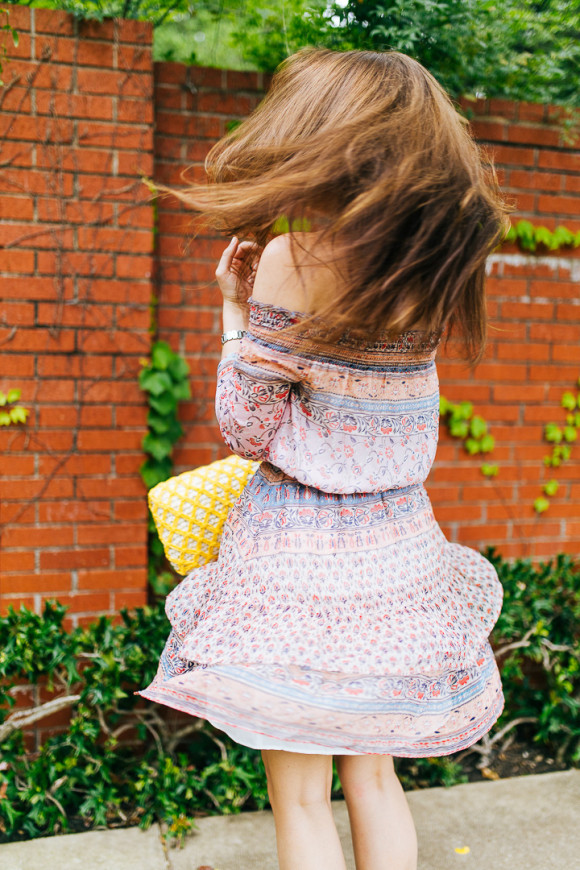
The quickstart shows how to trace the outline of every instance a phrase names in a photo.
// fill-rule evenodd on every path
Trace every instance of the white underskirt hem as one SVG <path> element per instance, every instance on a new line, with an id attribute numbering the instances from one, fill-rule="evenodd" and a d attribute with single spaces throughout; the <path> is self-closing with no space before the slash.
<path id="1" fill-rule="evenodd" d="M 273 749 L 306 754 L 333 755 L 359 755 L 364 754 L 345 749 L 336 750 L 328 747 L 311 743 L 303 743 L 278 739 L 259 734 L 234 726 L 220 724 L 212 723 L 215 727 L 229 735 L 235 742 L 253 749 Z"/>

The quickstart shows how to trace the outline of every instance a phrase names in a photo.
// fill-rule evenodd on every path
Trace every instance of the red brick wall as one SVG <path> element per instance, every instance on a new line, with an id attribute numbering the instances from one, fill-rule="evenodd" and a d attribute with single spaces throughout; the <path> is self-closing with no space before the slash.
<path id="1" fill-rule="evenodd" d="M 153 173 L 151 27 L 135 22 L 76 24 L 71 16 L 51 11 L 11 6 L 9 19 L 20 35 L 19 48 L 8 46 L 12 59 L 5 64 L 3 100 L 0 107 L 1 272 L 0 389 L 22 388 L 22 404 L 32 410 L 26 428 L 0 428 L 2 491 L 0 566 L 2 607 L 22 603 L 38 609 L 44 597 L 56 597 L 70 606 L 75 620 L 144 603 L 146 592 L 146 494 L 138 473 L 146 408 L 136 380 L 140 357 L 147 355 L 152 262 L 153 210 L 139 172 Z"/>
<path id="2" fill-rule="evenodd" d="M 134 22 L 77 25 L 65 14 L 14 7 L 9 12 L 21 39 L 3 73 L 6 86 L 0 108 L 2 140 L 0 156 L 0 269 L 2 280 L 0 389 L 21 387 L 23 404 L 33 412 L 25 429 L 0 429 L 2 488 L 1 605 L 23 602 L 38 609 L 44 597 L 56 596 L 70 605 L 73 621 L 146 600 L 146 495 L 138 474 L 146 410 L 135 377 L 149 346 L 149 302 L 157 294 L 160 337 L 185 354 L 191 366 L 193 399 L 181 409 L 186 434 L 175 454 L 177 471 L 227 455 L 214 418 L 215 373 L 220 354 L 220 297 L 212 275 L 224 243 L 208 236 L 188 241 L 190 217 L 171 199 L 159 200 L 156 255 L 153 259 L 153 210 L 140 174 L 178 186 L 185 166 L 201 178 L 206 149 L 225 132 L 228 121 L 244 117 L 260 100 L 267 82 L 258 74 L 151 63 L 151 29 Z M 449 355 L 439 355 L 440 391 L 452 401 L 468 399 L 489 423 L 497 445 L 489 460 L 500 464 L 499 477 L 488 481 L 480 472 L 481 457 L 470 457 L 442 426 L 438 455 L 427 484 L 439 522 L 449 539 L 480 547 L 494 543 L 505 556 L 547 556 L 580 548 L 580 447 L 575 447 L 571 461 L 552 473 L 541 465 L 549 446 L 542 441 L 544 423 L 565 420 L 559 401 L 564 390 L 573 390 L 580 371 L 580 250 L 530 255 L 506 245 L 490 259 L 489 310 L 492 323 L 486 357 L 474 372 Z M 580 152 L 563 140 L 552 107 L 479 100 L 473 124 L 476 135 L 494 151 L 504 186 L 517 203 L 517 214 L 552 228 L 559 223 L 580 230 Z M 531 506 L 544 480 L 553 475 L 563 483 L 547 514 L 538 517 Z"/>
<path id="3" fill-rule="evenodd" d="M 490 258 L 490 275 L 487 285 L 490 326 L 486 358 L 472 371 L 455 360 L 440 358 L 439 369 L 442 393 L 453 401 L 468 399 L 489 423 L 497 444 L 490 459 L 500 465 L 498 477 L 489 481 L 480 474 L 481 457 L 469 457 L 460 444 L 443 430 L 436 462 L 427 484 L 434 504 L 435 513 L 449 539 L 480 547 L 494 543 L 504 556 L 548 557 L 560 551 L 580 553 L 580 444 L 574 447 L 571 460 L 557 469 L 544 469 L 543 459 L 552 449 L 543 439 L 544 425 L 551 421 L 563 424 L 567 413 L 559 406 L 563 392 L 575 389 L 580 372 L 580 249 L 562 249 L 557 252 L 524 253 L 516 245 L 505 245 Z M 567 143 L 557 122 L 559 108 L 497 100 L 482 101 L 462 104 L 476 110 L 471 124 L 475 135 L 494 155 L 503 189 L 516 207 L 512 223 L 524 218 L 553 230 L 559 224 L 580 231 L 580 142 Z M 554 476 L 562 484 L 547 513 L 539 515 L 533 509 L 533 502 L 541 493 L 541 484 Z"/>
<path id="4" fill-rule="evenodd" d="M 160 306 L 159 313 L 160 336 L 186 356 L 191 370 L 192 401 L 180 413 L 187 432 L 174 455 L 179 470 L 194 467 L 228 455 L 229 450 L 223 443 L 215 420 L 214 405 L 216 368 L 221 352 L 221 295 L 214 278 L 215 267 L 225 245 L 214 237 L 199 235 L 192 241 L 188 237 L 191 217 L 175 199 L 164 198 L 159 201 L 159 237 L 157 267 Z M 155 177 L 157 181 L 176 186 L 183 184 L 182 171 L 192 166 L 188 175 L 196 180 L 204 177 L 203 163 L 210 146 L 225 133 L 227 122 L 245 117 L 256 105 L 264 93 L 264 77 L 259 73 L 188 67 L 174 63 L 156 63 L 155 68 Z"/>

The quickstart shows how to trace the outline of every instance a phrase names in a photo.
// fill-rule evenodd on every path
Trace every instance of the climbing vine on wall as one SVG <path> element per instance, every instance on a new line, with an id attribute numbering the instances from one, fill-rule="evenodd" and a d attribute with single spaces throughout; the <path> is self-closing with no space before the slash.
<path id="1" fill-rule="evenodd" d="M 170 477 L 173 470 L 172 451 L 175 444 L 184 433 L 177 416 L 179 402 L 191 398 L 191 393 L 188 379 L 189 367 L 183 358 L 173 351 L 166 342 L 156 341 L 152 346 L 150 359 L 145 359 L 139 375 L 139 385 L 146 394 L 149 408 L 147 419 L 148 432 L 143 439 L 142 445 L 147 457 L 139 469 L 147 490 Z M 164 553 L 151 513 L 149 516 L 149 579 L 154 592 L 164 595 L 172 584 L 172 578 L 163 573 Z"/>
<path id="2" fill-rule="evenodd" d="M 189 399 L 191 395 L 188 379 L 189 367 L 183 358 L 174 352 L 166 342 L 156 341 L 152 347 L 150 360 L 145 360 L 139 376 L 139 385 L 146 394 L 149 406 L 147 421 L 148 431 L 143 440 L 142 445 L 147 457 L 140 469 L 141 476 L 148 489 L 169 477 L 172 469 L 171 455 L 174 444 L 183 434 L 183 429 L 177 418 L 178 401 Z"/>
<path id="3" fill-rule="evenodd" d="M 16 403 L 17 403 L 21 395 L 21 389 L 10 389 L 7 393 L 0 391 L 0 426 L 6 426 L 22 424 L 26 423 L 30 410 Z"/>
<path id="4" fill-rule="evenodd" d="M 495 439 L 488 431 L 488 423 L 479 415 L 474 415 L 472 403 L 465 401 L 455 404 L 447 400 L 444 396 L 440 396 L 440 409 L 441 421 L 446 425 L 451 436 L 461 439 L 465 449 L 469 455 L 484 454 L 490 453 L 493 449 L 495 444 Z M 497 476 L 499 466 L 483 463 L 480 467 L 483 474 L 488 477 Z"/>
<path id="5" fill-rule="evenodd" d="M 534 251 L 541 245 L 551 251 L 555 251 L 563 247 L 575 248 L 580 246 L 580 231 L 574 233 L 563 226 L 558 226 L 552 231 L 541 225 L 535 225 L 526 220 L 521 220 L 511 227 L 502 242 L 516 242 L 523 250 Z"/>
<path id="6" fill-rule="evenodd" d="M 19 33 L 12 27 L 10 23 L 8 10 L 2 9 L 0 12 L 0 86 L 4 86 L 3 75 L 3 68 L 5 63 L 9 60 L 8 51 L 6 44 L 6 37 L 10 38 L 14 46 L 18 46 L 19 42 Z"/>
<path id="7" fill-rule="evenodd" d="M 565 425 L 561 425 L 551 422 L 545 425 L 544 436 L 545 440 L 553 445 L 551 454 L 544 456 L 543 462 L 546 467 L 557 468 L 571 457 L 572 449 L 572 444 L 578 440 L 578 434 L 580 430 L 580 392 L 576 394 L 570 391 L 566 391 L 561 398 L 561 407 L 567 411 Z M 553 477 L 542 486 L 544 495 L 537 498 L 534 502 L 534 508 L 537 513 L 544 513 L 549 507 L 550 503 L 547 497 L 556 496 L 559 486 L 558 481 Z M 576 385 L 580 388 L 580 376 Z"/>

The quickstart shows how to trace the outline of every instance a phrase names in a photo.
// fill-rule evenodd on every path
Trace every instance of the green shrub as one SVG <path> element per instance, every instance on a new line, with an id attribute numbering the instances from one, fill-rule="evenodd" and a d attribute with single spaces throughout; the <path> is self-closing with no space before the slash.
<path id="1" fill-rule="evenodd" d="M 507 707 L 498 723 L 498 728 L 517 718 L 529 718 L 535 721 L 525 724 L 525 731 L 536 742 L 554 747 L 558 759 L 576 763 L 580 761 L 580 563 L 567 554 L 558 554 L 553 561 L 534 567 L 529 560 L 519 560 L 511 564 L 505 561 L 491 548 L 484 553 L 496 567 L 504 589 L 504 606 L 491 637 L 501 671 Z"/>
<path id="2" fill-rule="evenodd" d="M 68 632 L 62 627 L 66 608 L 57 603 L 47 603 L 41 616 L 23 608 L 0 619 L 0 738 L 3 753 L 0 765 L 0 841 L 37 837 L 66 831 L 163 822 L 169 835 L 180 839 L 194 824 L 195 816 L 265 808 L 268 804 L 267 787 L 260 752 L 237 745 L 206 723 L 146 702 L 133 692 L 152 680 L 169 629 L 161 602 L 151 607 L 122 612 L 122 621 L 115 624 L 105 616 L 88 626 Z M 559 759 L 573 765 L 580 759 L 580 565 L 564 554 L 534 568 L 528 560 L 506 563 L 491 549 L 484 553 L 496 566 L 505 590 L 504 607 L 491 638 L 501 669 L 507 708 L 483 742 L 483 752 L 501 751 L 503 735 L 521 734 L 557 752 Z M 464 754 L 427 759 L 397 759 L 397 769 L 405 788 L 451 784 L 467 780 L 461 761 Z M 24 732 L 54 711 L 53 705 L 70 708 L 70 725 L 35 749 L 27 747 Z M 37 693 L 37 707 L 15 709 L 16 686 L 31 685 Z M 338 796 L 340 784 L 335 772 L 332 792 Z"/>

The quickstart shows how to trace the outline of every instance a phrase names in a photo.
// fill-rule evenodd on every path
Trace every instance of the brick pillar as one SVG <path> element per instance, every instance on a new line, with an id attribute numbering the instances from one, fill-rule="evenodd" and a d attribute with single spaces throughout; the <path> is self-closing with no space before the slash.
<path id="1" fill-rule="evenodd" d="M 21 34 L 18 48 L 6 41 L 10 58 L 5 64 L 3 101 L 1 105 L 0 188 L 3 194 L 0 230 L 2 287 L 0 389 L 21 388 L 21 403 L 31 411 L 26 427 L 0 428 L 2 486 L 1 539 L 1 607 L 22 603 L 40 610 L 44 598 L 53 597 L 70 606 L 71 623 L 146 602 L 146 499 L 138 469 L 143 457 L 140 445 L 145 429 L 146 408 L 136 380 L 141 358 L 148 354 L 154 214 L 141 174 L 151 175 L 153 134 L 151 26 L 135 21 L 76 22 L 72 16 L 50 10 L 9 7 L 10 22 Z"/>

